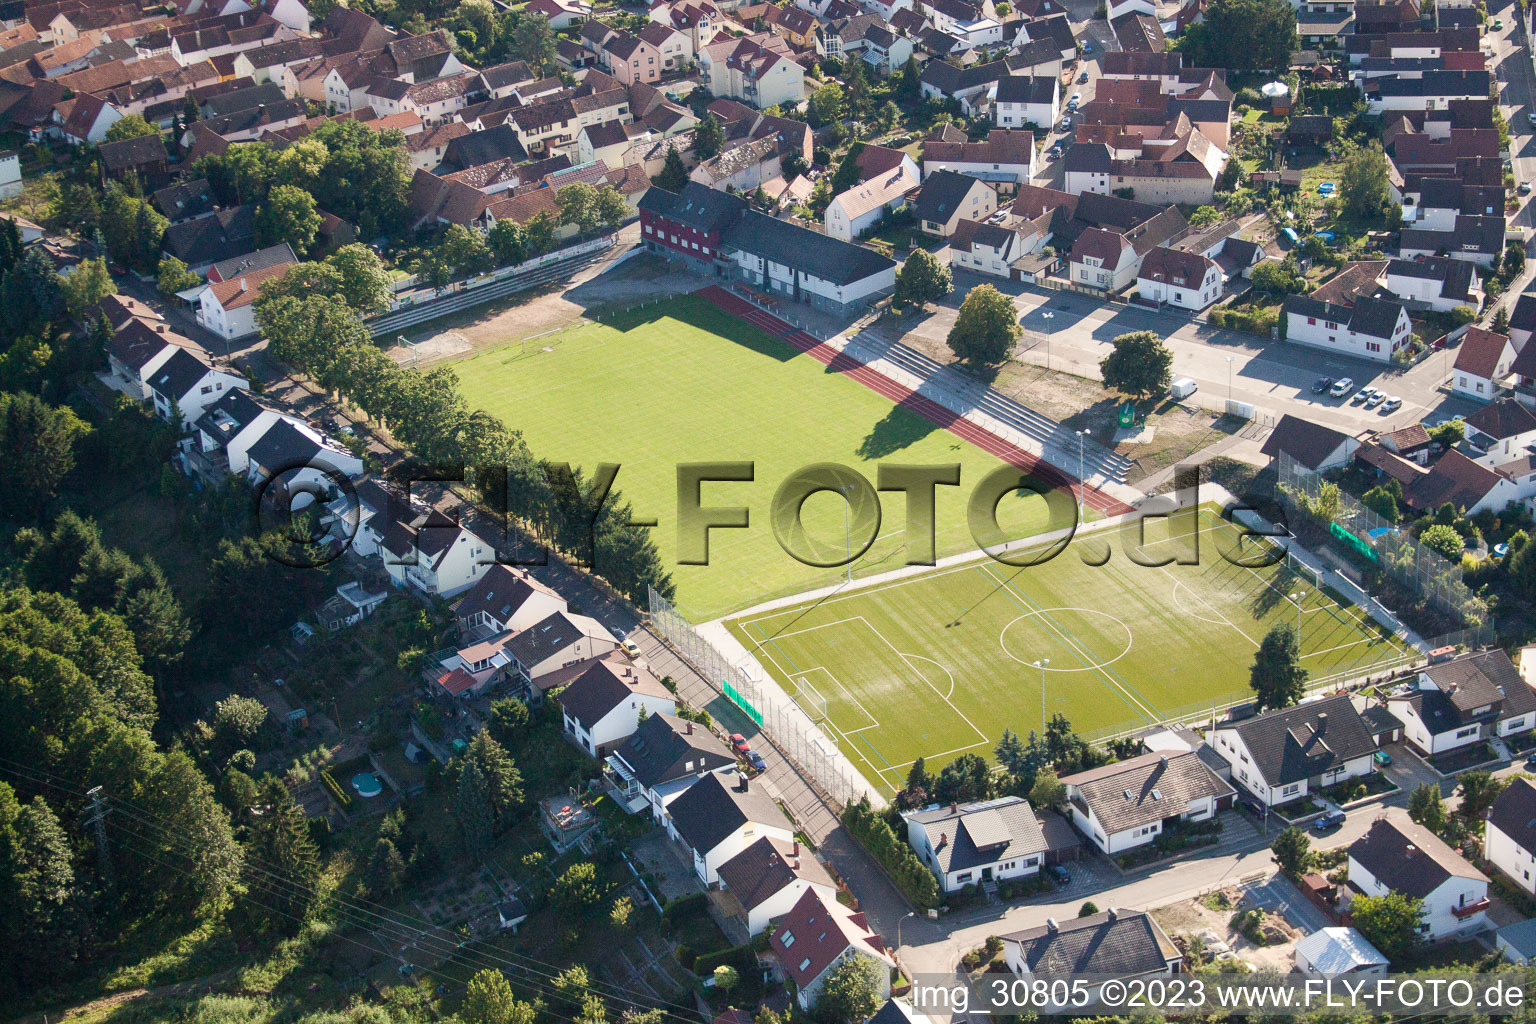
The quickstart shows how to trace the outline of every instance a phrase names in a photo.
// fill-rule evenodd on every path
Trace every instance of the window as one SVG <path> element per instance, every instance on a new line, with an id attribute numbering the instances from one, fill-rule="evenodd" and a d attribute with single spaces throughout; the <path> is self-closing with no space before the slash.
<path id="1" fill-rule="evenodd" d="M 784 930 L 781 937 L 782 945 L 786 948 L 792 947 L 797 938 L 792 931 Z"/>

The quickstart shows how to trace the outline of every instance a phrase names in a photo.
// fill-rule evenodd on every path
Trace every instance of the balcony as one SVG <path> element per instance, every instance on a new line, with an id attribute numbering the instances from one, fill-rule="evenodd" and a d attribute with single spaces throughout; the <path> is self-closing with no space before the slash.
<path id="1" fill-rule="evenodd" d="M 1452 908 L 1452 914 L 1459 920 L 1463 920 L 1486 910 L 1491 906 L 1491 901 L 1489 897 L 1485 896 L 1477 901 Z"/>

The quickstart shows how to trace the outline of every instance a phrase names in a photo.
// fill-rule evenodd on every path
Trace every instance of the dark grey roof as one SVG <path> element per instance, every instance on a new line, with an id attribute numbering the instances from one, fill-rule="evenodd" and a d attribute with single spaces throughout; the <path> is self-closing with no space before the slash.
<path id="1" fill-rule="evenodd" d="M 506 643 L 505 648 L 524 666 L 532 668 L 578 641 L 584 634 L 579 625 L 565 612 L 555 612 L 539 622 L 515 635 Z"/>
<path id="2" fill-rule="evenodd" d="M 1007 797 L 1001 799 L 914 812 L 906 817 L 917 824 L 926 832 L 940 872 L 958 871 L 1007 859 L 1041 853 L 1048 847 L 1039 821 L 1027 800 L 1019 797 Z"/>
<path id="3" fill-rule="evenodd" d="M 1337 695 L 1283 709 L 1270 711 L 1237 724 L 1233 727 L 1253 758 L 1254 767 L 1270 787 L 1299 782 L 1342 766 L 1349 761 L 1372 754 L 1376 748 L 1372 735 L 1346 695 Z"/>
<path id="4" fill-rule="evenodd" d="M 1385 707 L 1378 704 L 1372 704 L 1360 711 L 1361 719 L 1374 737 L 1379 737 L 1399 730 L 1403 727 L 1403 723 Z"/>
<path id="5" fill-rule="evenodd" d="M 153 193 L 152 199 L 155 206 L 172 222 L 201 216 L 214 210 L 216 203 L 210 183 L 206 178 L 199 178 L 163 188 Z"/>
<path id="6" fill-rule="evenodd" d="M 210 275 L 216 275 L 223 280 L 230 280 L 244 273 L 249 273 L 275 266 L 298 263 L 298 259 L 287 242 L 214 263 L 209 270 Z"/>
<path id="7" fill-rule="evenodd" d="M 976 185 L 984 185 L 979 179 L 957 172 L 945 170 L 931 173 L 924 180 L 914 206 L 914 215 L 917 220 L 947 223 L 961 207 L 965 198 Z"/>
<path id="8" fill-rule="evenodd" d="M 265 105 L 274 105 L 283 102 L 286 98 L 280 85 L 272 82 L 235 90 L 207 98 L 202 105 L 209 117 L 224 115 Z"/>
<path id="9" fill-rule="evenodd" d="M 649 670 L 638 667 L 623 659 L 622 664 L 600 659 L 595 661 L 560 692 L 558 700 L 563 711 L 589 731 L 607 715 L 632 697 L 643 696 L 667 697 L 667 692 Z"/>
<path id="10" fill-rule="evenodd" d="M 1427 829 L 1410 821 L 1380 818 L 1373 822 L 1367 833 L 1348 847 L 1349 858 L 1364 868 L 1378 881 L 1393 890 L 1415 899 L 1424 899 L 1453 876 L 1488 881 L 1487 877 Z"/>
<path id="11" fill-rule="evenodd" d="M 739 250 L 751 253 L 835 285 L 848 285 L 894 268 L 894 261 L 871 250 L 752 211 L 747 211 L 738 223 L 726 229 L 723 242 Z"/>
<path id="12" fill-rule="evenodd" d="M 707 233 L 722 231 L 739 220 L 746 205 L 744 200 L 721 191 L 713 190 L 697 182 L 690 181 L 679 195 L 654 187 L 647 191 L 638 204 L 638 208 Z"/>
<path id="13" fill-rule="evenodd" d="M 230 389 L 215 402 L 210 404 L 196 423 L 197 428 L 225 446 L 267 408 L 246 389 Z"/>
<path id="14" fill-rule="evenodd" d="M 1261 448 L 1261 453 L 1273 459 L 1283 452 L 1299 463 L 1315 470 L 1348 439 L 1349 435 L 1320 424 L 1289 414 L 1284 414 Z"/>
<path id="15" fill-rule="evenodd" d="M 1062 782 L 1076 791 L 1071 798 L 1088 806 L 1108 835 L 1186 813 L 1196 800 L 1234 795 L 1235 791 L 1228 783 L 1217 777 L 1193 751 L 1181 752 L 1154 752 L 1062 778 Z"/>
<path id="16" fill-rule="evenodd" d="M 509 158 L 519 162 L 527 160 L 527 154 L 520 142 L 515 128 L 511 125 L 504 123 L 494 127 L 452 139 L 445 148 L 443 160 L 444 164 L 459 170 Z"/>
<path id="17" fill-rule="evenodd" d="M 1536 416 L 1522 403 L 1509 397 L 1479 408 L 1465 418 L 1465 423 L 1484 435 L 1500 440 L 1510 438 L 1536 429 Z"/>
<path id="18" fill-rule="evenodd" d="M 646 719 L 615 753 L 629 766 L 637 781 L 647 788 L 653 788 L 684 777 L 727 767 L 735 762 L 711 731 L 703 726 L 666 714 L 653 714 Z"/>
<path id="19" fill-rule="evenodd" d="M 124 170 L 167 161 L 167 155 L 162 135 L 157 133 L 101 144 L 97 152 L 104 167 L 109 171 Z"/>
<path id="20" fill-rule="evenodd" d="M 248 457 L 258 466 L 273 474 L 310 465 L 324 449 L 305 433 L 297 429 L 292 422 L 285 418 L 275 421 L 248 450 Z"/>
<path id="21" fill-rule="evenodd" d="M 480 73 L 486 88 L 492 90 L 505 87 L 532 80 L 536 77 L 524 61 L 511 61 L 484 69 Z"/>
<path id="22" fill-rule="evenodd" d="M 1437 688 L 1415 691 L 1405 696 L 1392 698 L 1411 705 L 1432 735 L 1441 735 L 1468 724 L 1524 714 L 1536 709 L 1536 693 L 1522 678 L 1504 651 L 1494 650 L 1467 655 L 1421 670 Z"/>
<path id="23" fill-rule="evenodd" d="M 244 205 L 219 211 L 214 216 L 170 225 L 165 232 L 163 247 L 165 251 L 193 267 L 212 263 L 231 254 L 249 251 L 253 246 L 255 236 L 254 206 Z"/>
<path id="24" fill-rule="evenodd" d="M 1056 95 L 1057 81 L 1052 77 L 1019 75 L 1006 77 L 998 82 L 996 102 L 1021 103 L 1040 103 L 1049 104 Z"/>
<path id="25" fill-rule="evenodd" d="M 820 885 L 831 891 L 837 887 L 830 875 L 808 848 L 803 848 L 798 842 L 762 837 L 719 866 L 718 873 L 721 881 L 748 910 L 756 908 L 797 881 L 804 881 Z"/>
<path id="26" fill-rule="evenodd" d="M 1491 85 L 1491 74 L 1486 71 L 1461 71 L 1427 70 L 1419 78 L 1385 77 L 1369 80 L 1379 96 L 1387 97 L 1471 97 L 1488 96 Z"/>
<path id="27" fill-rule="evenodd" d="M 1488 821 L 1502 831 L 1527 852 L 1536 852 L 1536 785 L 1526 778 L 1515 778 L 1494 801 L 1488 813 Z"/>
<path id="28" fill-rule="evenodd" d="M 525 571 L 498 562 L 492 566 L 454 606 L 455 614 L 461 618 L 472 618 L 484 612 L 504 627 L 529 598 L 540 593 L 557 597 L 554 591 L 533 579 Z"/>
<path id="29" fill-rule="evenodd" d="M 690 787 L 667 807 L 676 833 L 689 847 L 701 856 L 716 848 L 723 840 L 749 821 L 788 829 L 791 825 L 782 810 L 760 785 L 752 785 L 744 791 L 734 780 L 734 772 L 727 771 L 709 774 Z"/>
<path id="30" fill-rule="evenodd" d="M 209 365 L 184 348 L 179 347 L 153 375 L 149 382 L 152 389 L 170 401 L 179 401 L 195 388 L 211 369 Z"/>
<path id="31" fill-rule="evenodd" d="M 1003 935 L 1004 941 L 1018 943 L 1023 963 L 1035 974 L 1099 974 L 1131 977 L 1164 971 L 1170 962 L 1180 959 L 1180 953 L 1148 913 L 1112 909 L 1091 916 Z"/>

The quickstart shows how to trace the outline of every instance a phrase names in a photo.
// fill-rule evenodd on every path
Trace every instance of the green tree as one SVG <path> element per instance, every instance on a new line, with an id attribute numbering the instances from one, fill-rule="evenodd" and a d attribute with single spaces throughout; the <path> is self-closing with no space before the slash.
<path id="1" fill-rule="evenodd" d="M 284 918 L 271 923 L 291 926 L 291 919 L 303 919 L 315 895 L 313 890 L 320 877 L 320 856 L 309 830 L 306 816 L 282 781 L 270 775 L 262 780 L 260 795 L 262 813 L 250 819 L 247 844 L 251 862 L 247 880 L 253 894 L 263 906 L 256 909 L 271 912 Z"/>
<path id="2" fill-rule="evenodd" d="M 1111 351 L 1099 362 L 1104 385 L 1134 398 L 1145 399 L 1165 393 L 1170 385 L 1172 376 L 1172 354 L 1160 336 L 1152 331 L 1137 331 L 1121 335 L 1113 339 Z"/>
<path id="3" fill-rule="evenodd" d="M 492 701 L 488 710 L 487 727 L 499 744 L 507 748 L 514 746 L 528 726 L 530 719 L 528 707 L 522 700 L 512 697 L 504 697 Z"/>
<path id="4" fill-rule="evenodd" d="M 1030 803 L 1037 809 L 1053 808 L 1062 805 L 1066 799 L 1066 787 L 1060 780 L 1054 768 L 1047 766 L 1040 769 L 1036 775 L 1034 783 L 1029 792 Z"/>
<path id="5" fill-rule="evenodd" d="M 116 285 L 108 271 L 104 260 L 99 257 L 83 260 L 68 276 L 61 278 L 60 291 L 65 310 L 76 320 L 83 320 L 89 310 L 116 291 Z"/>
<path id="6" fill-rule="evenodd" d="M 467 849 L 475 856 L 482 856 L 489 851 L 491 841 L 507 824 L 512 813 L 523 801 L 522 777 L 509 755 L 487 732 L 483 731 L 475 736 L 464 753 L 457 760 L 459 779 L 454 808 Z"/>
<path id="7" fill-rule="evenodd" d="M 107 130 L 104 141 L 108 143 L 160 134 L 160 128 L 150 124 L 141 114 L 128 114 L 113 123 Z"/>
<path id="8" fill-rule="evenodd" d="M 528 258 L 528 245 L 526 235 L 521 225 L 511 220 L 498 220 L 487 235 L 487 242 L 498 264 L 502 266 L 514 266 L 523 262 Z"/>
<path id="9" fill-rule="evenodd" d="M 556 195 L 556 199 L 560 214 L 561 223 L 575 226 L 581 234 L 588 234 L 596 225 L 596 188 L 588 183 L 578 181 L 559 189 Z"/>
<path id="10" fill-rule="evenodd" d="M 1399 521 L 1401 514 L 1396 495 L 1390 490 L 1384 486 L 1377 486 L 1365 492 L 1361 499 L 1363 505 L 1374 512 L 1389 523 L 1395 524 Z"/>
<path id="11" fill-rule="evenodd" d="M 1339 173 L 1339 194 L 1343 212 L 1357 219 L 1366 219 L 1380 216 L 1390 201 L 1390 170 L 1387 159 L 1379 143 L 1373 142 L 1366 146 L 1356 148 L 1344 157 Z"/>
<path id="12" fill-rule="evenodd" d="M 728 993 L 738 985 L 740 977 L 736 968 L 728 964 L 720 964 L 714 970 L 712 975 L 715 988 L 719 991 Z"/>
<path id="13" fill-rule="evenodd" d="M 196 287 L 203 279 L 190 271 L 185 263 L 178 258 L 169 256 L 161 259 L 156 269 L 158 290 L 163 296 L 170 297 L 181 291 Z"/>
<path id="14" fill-rule="evenodd" d="M 1021 333 L 1017 312 L 1010 298 L 988 283 L 973 287 L 963 302 L 947 339 L 948 346 L 961 359 L 974 365 L 989 365 L 1001 362 L 1008 356 Z"/>
<path id="15" fill-rule="evenodd" d="M 869 1019 L 882 1004 L 883 979 L 881 975 L 885 968 L 871 957 L 856 954 L 845 958 L 835 966 L 827 977 L 813 1007 L 812 1018 L 820 1024 L 853 1024 Z"/>
<path id="16" fill-rule="evenodd" d="M 466 1024 L 534 1024 L 537 1015 L 533 1006 L 517 1000 L 507 980 L 499 969 L 487 968 L 477 972 L 468 983 L 458 1016 Z"/>
<path id="17" fill-rule="evenodd" d="M 931 253 L 921 248 L 915 248 L 904 262 L 897 276 L 895 290 L 895 298 L 897 302 L 923 306 L 948 294 L 953 290 L 952 271 Z"/>
<path id="18" fill-rule="evenodd" d="M 1439 785 L 1432 783 L 1418 785 L 1411 793 L 1408 808 L 1408 813 L 1411 819 L 1432 832 L 1439 833 L 1445 830 L 1448 817 Z"/>
<path id="19" fill-rule="evenodd" d="M 607 887 L 599 881 L 596 866 L 590 862 L 582 861 L 571 865 L 556 880 L 550 892 L 551 903 L 564 918 L 577 919 L 585 917 L 604 899 Z"/>
<path id="20" fill-rule="evenodd" d="M 547 17 L 543 15 L 524 11 L 520 16 L 512 33 L 510 51 L 512 56 L 526 62 L 535 75 L 543 76 L 552 72 L 556 68 L 557 39 Z"/>
<path id="21" fill-rule="evenodd" d="M 375 897 L 392 895 L 398 892 L 404 880 L 407 870 L 407 865 L 395 842 L 390 837 L 380 836 L 376 841 L 366 871 L 369 893 Z"/>
<path id="22" fill-rule="evenodd" d="M 213 726 L 216 735 L 231 748 L 250 746 L 260 733 L 268 718 L 268 709 L 261 701 L 238 695 L 232 695 L 216 703 Z"/>
<path id="23" fill-rule="evenodd" d="M 723 126 L 717 116 L 711 112 L 706 112 L 694 129 L 694 150 L 699 160 L 706 160 L 718 154 L 724 142 L 724 133 Z"/>
<path id="24" fill-rule="evenodd" d="M 935 782 L 933 795 L 943 803 L 968 802 L 988 799 L 993 795 L 994 779 L 988 764 L 980 755 L 970 753 L 961 755 L 944 766 Z"/>
<path id="25" fill-rule="evenodd" d="M 1491 330 L 1496 333 L 1503 334 L 1507 336 L 1510 328 L 1509 317 L 1509 310 L 1501 304 L 1496 311 L 1491 326 Z"/>
<path id="26" fill-rule="evenodd" d="M 1212 205 L 1203 205 L 1196 208 L 1189 216 L 1188 222 L 1191 227 L 1199 229 L 1211 226 L 1219 222 L 1222 218 L 1220 212 Z"/>
<path id="27" fill-rule="evenodd" d="M 256 222 L 258 242 L 265 247 L 287 242 L 296 253 L 302 255 L 310 250 L 323 221 L 317 209 L 315 199 L 309 192 L 292 185 L 280 185 L 271 189 L 264 203 L 258 207 Z"/>
<path id="28" fill-rule="evenodd" d="M 54 496 L 63 480 L 75 466 L 78 442 L 90 432 L 88 426 L 68 407 L 51 407 L 31 393 L 0 393 L 0 473 L 7 483 L 0 495 L 0 511 L 12 519 L 35 520 Z"/>
<path id="29" fill-rule="evenodd" d="M 1271 70 L 1283 73 L 1290 67 L 1290 56 L 1298 47 L 1296 11 L 1287 0 L 1213 0 L 1206 9 L 1204 21 L 1187 28 L 1177 45 L 1188 55 L 1186 61 L 1193 66 L 1225 68 L 1235 70 Z"/>
<path id="30" fill-rule="evenodd" d="M 1280 831 L 1272 845 L 1272 858 L 1282 873 L 1293 879 L 1298 879 L 1310 870 L 1315 860 L 1315 855 L 1311 849 L 1310 839 L 1302 828 L 1295 826 L 1290 826 Z"/>
<path id="31" fill-rule="evenodd" d="M 844 115 L 844 90 L 837 82 L 830 82 L 816 88 L 811 95 L 808 112 L 809 123 L 814 127 L 821 127 L 841 121 Z"/>
<path id="32" fill-rule="evenodd" d="M 448 226 L 436 252 L 461 276 L 476 273 L 487 268 L 491 262 L 490 250 L 483 235 L 477 230 L 456 224 Z M 562 196 L 575 186 L 560 190 Z"/>
<path id="33" fill-rule="evenodd" d="M 660 172 L 651 179 L 653 185 L 671 193 L 680 193 L 689 180 L 688 172 L 680 153 L 675 145 L 669 145 L 663 167 Z"/>
<path id="34" fill-rule="evenodd" d="M 10 957 L 19 974 L 12 983 L 44 984 L 61 976 L 76 952 L 80 920 L 76 908 L 76 882 L 68 840 L 56 815 L 42 796 L 35 796 L 28 805 L 18 805 L 8 784 L 0 795 L 0 879 L 6 891 L 0 897 L 0 916 L 10 929 L 6 943 L 13 947 Z"/>
<path id="35" fill-rule="evenodd" d="M 1495 777 L 1486 771 L 1472 771 L 1461 775 L 1459 789 L 1461 801 L 1456 812 L 1466 821 L 1473 823 L 1482 821 L 1493 803 L 1512 780 Z"/>
<path id="36" fill-rule="evenodd" d="M 1380 896 L 1357 896 L 1351 904 L 1352 925 L 1391 963 L 1398 963 L 1413 952 L 1419 941 L 1420 935 L 1419 929 L 1423 914 L 1423 900 L 1408 897 L 1399 892 L 1390 891 Z"/>
<path id="37" fill-rule="evenodd" d="M 1256 696 L 1258 710 L 1285 708 L 1296 704 L 1304 694 L 1308 672 L 1300 666 L 1300 645 L 1295 627 L 1287 621 L 1280 621 L 1271 626 L 1255 655 L 1250 674 L 1250 685 Z"/>
<path id="38" fill-rule="evenodd" d="M 1091 917 L 1101 912 L 1093 901 L 1085 901 L 1080 908 L 1077 916 L 1081 918 Z"/>
<path id="39" fill-rule="evenodd" d="M 1428 429 L 1430 439 L 1445 448 L 1454 447 L 1462 442 L 1465 438 L 1466 425 L 1463 419 L 1450 419 Z"/>
<path id="40" fill-rule="evenodd" d="M 1433 524 L 1422 530 L 1418 536 L 1419 543 L 1438 553 L 1448 560 L 1459 562 L 1465 549 L 1465 541 L 1453 526 L 1441 524 Z"/>
<path id="41" fill-rule="evenodd" d="M 354 242 L 338 249 L 324 261 L 339 275 L 340 295 L 347 305 L 361 314 L 368 315 L 387 308 L 391 292 L 391 280 L 389 272 L 378 255 L 366 245 Z"/>
<path id="42" fill-rule="evenodd" d="M 613 928 L 622 930 L 629 924 L 634 910 L 633 900 L 627 896 L 620 896 L 614 901 L 610 910 L 609 919 L 610 924 Z"/>

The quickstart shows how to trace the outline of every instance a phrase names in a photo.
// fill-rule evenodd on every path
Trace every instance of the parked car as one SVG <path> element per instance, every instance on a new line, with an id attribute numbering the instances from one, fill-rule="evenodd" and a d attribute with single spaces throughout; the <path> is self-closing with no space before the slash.
<path id="1" fill-rule="evenodd" d="M 1327 391 L 1334 383 L 1334 379 L 1328 376 L 1324 376 L 1318 378 L 1313 384 L 1311 389 L 1314 394 L 1321 394 Z"/>
<path id="2" fill-rule="evenodd" d="M 1064 134 L 1070 131 L 1073 126 L 1073 118 L 1069 115 L 1065 115 L 1062 119 L 1060 126 L 1060 131 Z"/>
<path id="3" fill-rule="evenodd" d="M 1501 18 L 1495 20 L 1493 24 L 1493 31 L 1503 31 L 1504 27 L 1504 23 Z"/>
<path id="4" fill-rule="evenodd" d="M 1392 764 L 1392 757 L 1387 751 L 1378 749 L 1373 755 L 1373 759 L 1376 764 L 1382 766 L 1388 766 Z"/>
<path id="5" fill-rule="evenodd" d="M 746 759 L 753 770 L 757 772 L 761 772 L 766 770 L 766 762 L 762 755 L 754 751 L 749 750 L 745 755 Z"/>
<path id="6" fill-rule="evenodd" d="M 1536 754 L 1532 754 L 1525 763 L 1525 769 L 1528 771 L 1536 772 Z"/>
<path id="7" fill-rule="evenodd" d="M 1355 392 L 1350 399 L 1351 404 L 1362 404 L 1377 390 L 1372 386 L 1366 386 Z"/>
<path id="8" fill-rule="evenodd" d="M 1088 82 L 1090 78 L 1090 73 L 1085 69 L 1080 75 L 1078 81 L 1081 84 Z"/>
<path id="9" fill-rule="evenodd" d="M 1403 402 L 1400 396 L 1388 396 L 1381 409 L 1382 413 L 1391 413 L 1401 408 Z"/>
<path id="10" fill-rule="evenodd" d="M 1071 879 L 1070 873 L 1064 865 L 1058 864 L 1050 865 L 1047 869 L 1053 881 L 1061 885 L 1065 885 L 1070 883 Z"/>
<path id="11" fill-rule="evenodd" d="M 1353 389 L 1354 385 L 1351 378 L 1346 377 L 1336 380 L 1330 389 L 1331 396 L 1338 398 L 1349 394 Z"/>
<path id="12" fill-rule="evenodd" d="M 1377 391 L 1368 397 L 1365 403 L 1365 407 L 1370 408 L 1374 408 L 1381 404 L 1385 399 L 1385 392 Z"/>
<path id="13" fill-rule="evenodd" d="M 639 647 L 633 640 L 626 639 L 621 642 L 620 646 L 624 654 L 631 659 L 637 659 L 641 656 L 641 651 Z"/>
<path id="14" fill-rule="evenodd" d="M 1312 831 L 1317 834 L 1323 834 L 1333 831 L 1342 825 L 1347 818 L 1342 811 L 1329 811 L 1317 818 L 1312 825 Z"/>
<path id="15" fill-rule="evenodd" d="M 729 741 L 731 746 L 738 756 L 745 757 L 750 751 L 750 746 L 742 734 L 734 733 L 729 736 Z"/>
<path id="16" fill-rule="evenodd" d="M 1521 182 L 1517 189 L 1518 194 L 1523 195 L 1527 195 L 1531 193 L 1532 189 L 1532 184 L 1529 182 Z"/>
<path id="17" fill-rule="evenodd" d="M 1068 102 L 1068 110 L 1076 110 L 1081 102 L 1081 93 L 1075 92 L 1070 98 Z"/>
<path id="18" fill-rule="evenodd" d="M 1536 127 L 1536 111 L 1528 113 L 1527 118 L 1529 123 L 1534 127 Z"/>

